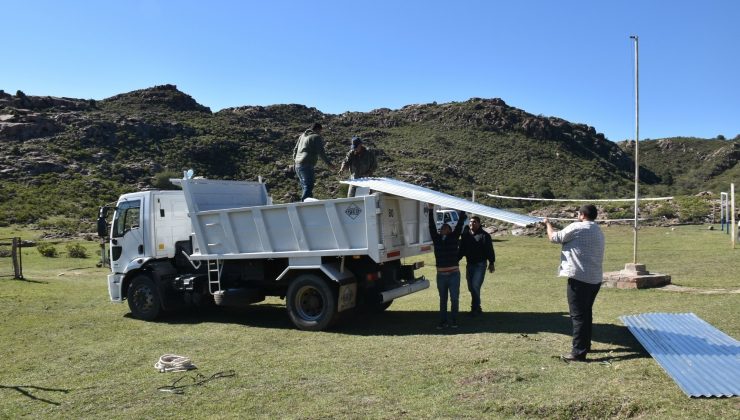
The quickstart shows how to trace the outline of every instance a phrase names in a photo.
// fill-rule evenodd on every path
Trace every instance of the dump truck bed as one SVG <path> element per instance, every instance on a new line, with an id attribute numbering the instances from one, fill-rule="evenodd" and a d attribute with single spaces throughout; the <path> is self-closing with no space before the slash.
<path id="1" fill-rule="evenodd" d="M 272 205 L 263 183 L 240 181 L 225 181 L 201 179 L 179 180 L 183 188 L 194 233 L 194 251 L 190 258 L 196 260 L 278 258 L 367 255 L 378 263 L 415 255 L 431 251 L 432 243 L 427 224 L 426 203 L 411 199 L 382 193 L 377 193 L 358 197 Z"/>

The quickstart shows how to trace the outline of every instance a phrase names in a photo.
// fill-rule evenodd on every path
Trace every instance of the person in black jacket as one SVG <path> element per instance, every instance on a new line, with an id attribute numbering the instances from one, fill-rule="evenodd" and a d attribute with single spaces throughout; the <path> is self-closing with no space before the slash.
<path id="1" fill-rule="evenodd" d="M 441 229 L 438 233 L 434 216 L 434 205 L 429 202 L 428 207 L 429 230 L 434 244 L 434 251 L 437 268 L 436 280 L 440 299 L 440 322 L 437 328 L 442 329 L 449 325 L 457 329 L 457 317 L 459 310 L 459 296 L 460 274 L 458 263 L 459 240 L 466 216 L 464 211 L 458 211 L 459 219 L 454 230 L 447 224 L 443 224 Z M 447 308 L 448 292 L 451 305 L 450 323 L 448 325 Z"/>
<path id="2" fill-rule="evenodd" d="M 480 293 L 485 276 L 486 264 L 488 261 L 488 271 L 492 274 L 495 270 L 495 254 L 491 237 L 486 231 L 482 229 L 479 217 L 474 216 L 470 218 L 469 226 L 464 227 L 461 239 L 460 251 L 459 258 L 465 257 L 467 262 L 466 269 L 466 277 L 468 289 L 471 294 L 471 315 L 475 316 L 482 313 Z"/>

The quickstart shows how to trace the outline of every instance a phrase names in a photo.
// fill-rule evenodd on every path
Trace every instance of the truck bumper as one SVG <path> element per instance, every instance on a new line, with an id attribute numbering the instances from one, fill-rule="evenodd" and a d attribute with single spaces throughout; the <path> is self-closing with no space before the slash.
<path id="1" fill-rule="evenodd" d="M 124 276 L 121 274 L 110 274 L 107 276 L 108 284 L 108 289 L 111 301 L 116 302 L 123 302 L 122 292 L 123 278 Z"/>
<path id="2" fill-rule="evenodd" d="M 394 299 L 414 293 L 425 289 L 430 286 L 430 282 L 423 277 L 417 279 L 415 282 L 407 284 L 398 288 L 389 290 L 381 293 L 381 300 L 383 304 Z"/>

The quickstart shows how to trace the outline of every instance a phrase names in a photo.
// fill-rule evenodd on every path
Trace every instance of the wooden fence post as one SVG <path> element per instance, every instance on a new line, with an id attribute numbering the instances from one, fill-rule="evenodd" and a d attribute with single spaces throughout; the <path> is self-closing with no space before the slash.
<path id="1" fill-rule="evenodd" d="M 20 252 L 21 243 L 21 239 L 18 237 L 14 237 L 12 240 L 11 253 L 12 261 L 14 272 L 14 279 L 23 279 L 22 268 L 22 252 Z"/>

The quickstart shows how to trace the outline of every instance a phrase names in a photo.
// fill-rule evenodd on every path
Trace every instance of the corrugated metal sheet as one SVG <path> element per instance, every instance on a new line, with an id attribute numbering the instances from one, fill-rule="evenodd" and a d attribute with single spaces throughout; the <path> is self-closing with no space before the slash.
<path id="1" fill-rule="evenodd" d="M 521 226 L 527 226 L 541 221 L 543 219 L 490 207 L 429 189 L 389 178 L 363 178 L 352 180 L 342 181 L 340 182 L 360 187 L 366 187 L 373 190 L 434 204 L 444 207 L 464 211 Z"/>
<path id="2" fill-rule="evenodd" d="M 619 317 L 622 321 L 659 364 L 689 397 L 730 397 L 740 395 L 740 343 L 692 313 L 679 314 L 659 313 L 649 313 Z"/>

